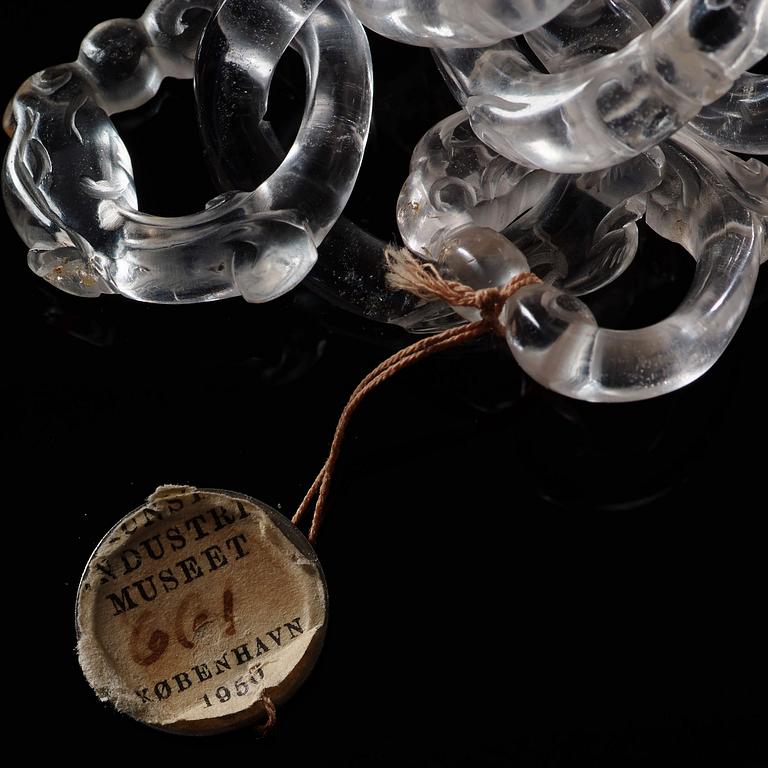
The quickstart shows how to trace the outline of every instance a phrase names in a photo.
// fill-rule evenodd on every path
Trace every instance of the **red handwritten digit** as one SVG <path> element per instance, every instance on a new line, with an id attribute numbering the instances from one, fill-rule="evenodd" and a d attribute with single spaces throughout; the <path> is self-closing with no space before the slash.
<path id="1" fill-rule="evenodd" d="M 159 629 L 154 629 L 150 635 L 146 646 L 143 645 L 142 639 L 145 627 L 153 616 L 153 611 L 148 610 L 139 616 L 131 634 L 130 645 L 131 657 L 137 664 L 148 667 L 155 663 L 163 656 L 167 649 L 170 641 L 168 634 Z"/>
<path id="2" fill-rule="evenodd" d="M 150 666 L 158 661 L 167 651 L 171 639 L 168 633 L 158 628 L 153 629 L 145 643 L 149 623 L 154 616 L 154 611 L 147 610 L 139 616 L 133 628 L 130 640 L 130 651 L 132 659 L 142 666 Z M 205 626 L 213 622 L 207 610 L 199 607 L 200 599 L 199 594 L 191 594 L 183 599 L 176 610 L 173 629 L 175 639 L 183 648 L 192 649 L 196 646 L 195 638 Z M 223 618 L 225 622 L 225 634 L 231 636 L 236 634 L 233 591 L 228 587 L 223 594 Z M 187 627 L 191 628 L 191 639 L 187 633 Z M 197 613 L 192 612 L 194 604 Z M 189 613 L 194 613 L 189 620 Z"/>
<path id="3" fill-rule="evenodd" d="M 176 613 L 174 624 L 175 637 L 179 644 L 184 648 L 191 649 L 195 647 L 194 636 L 209 622 L 208 612 L 200 611 L 192 618 L 191 626 L 193 639 L 189 639 L 186 633 L 187 613 L 192 603 L 199 601 L 199 596 L 193 593 L 182 600 Z"/>

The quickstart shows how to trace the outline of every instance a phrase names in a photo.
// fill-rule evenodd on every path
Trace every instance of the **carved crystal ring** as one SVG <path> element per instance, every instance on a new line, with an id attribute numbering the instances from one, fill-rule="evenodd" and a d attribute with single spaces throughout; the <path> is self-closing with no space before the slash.
<path id="1" fill-rule="evenodd" d="M 164 77 L 192 78 L 195 54 L 206 24 L 218 5 L 211 33 L 235 24 L 254 10 L 249 0 L 154 0 L 139 20 L 111 20 L 96 27 L 85 39 L 76 62 L 46 69 L 23 83 L 6 113 L 5 128 L 12 137 L 2 179 L 6 201 L 17 230 L 30 249 L 29 264 L 36 273 L 63 290 L 85 297 L 114 292 L 147 302 L 170 303 L 205 301 L 240 295 L 253 302 L 269 301 L 296 286 L 316 263 L 318 245 L 341 212 L 356 180 L 369 130 L 372 92 L 370 55 L 364 30 L 341 0 L 325 0 L 320 18 L 303 34 L 315 37 L 315 58 L 307 62 L 308 97 L 303 122 L 292 151 L 276 171 L 255 191 L 229 193 L 210 202 L 204 212 L 177 218 L 156 217 L 139 212 L 130 156 L 108 115 L 139 107 L 155 95 Z M 276 0 L 260 3 L 260 23 L 272 33 L 259 36 L 253 25 L 244 25 L 237 54 L 256 60 L 263 74 L 261 97 L 264 108 L 274 67 L 321 0 Z"/>
<path id="2" fill-rule="evenodd" d="M 679 388 L 698 378 L 718 359 L 735 333 L 749 305 L 761 260 L 768 258 L 768 168 L 754 159 L 747 162 L 683 132 L 651 151 L 603 172 L 572 177 L 522 167 L 489 150 L 471 132 L 462 113 L 435 126 L 416 148 L 409 176 L 398 204 L 398 221 L 403 239 L 412 251 L 437 263 L 445 275 L 477 289 L 500 285 L 533 268 L 546 282 L 522 289 L 509 300 L 503 315 L 509 345 L 519 365 L 542 385 L 573 398 L 596 401 L 631 401 L 654 397 Z M 636 221 L 641 215 L 658 234 L 683 245 L 698 262 L 692 286 L 682 305 L 668 318 L 648 328 L 624 331 L 600 328 L 588 307 L 578 297 L 614 281 L 634 256 L 637 243 Z M 580 231 L 582 221 L 588 223 L 583 237 Z M 478 319 L 457 308 L 467 319 Z"/>
<path id="3" fill-rule="evenodd" d="M 610 25 L 590 27 L 596 3 L 585 0 L 570 14 L 580 33 L 568 45 L 582 48 L 580 57 L 567 56 L 569 66 L 561 71 L 563 40 L 558 38 L 558 18 L 552 24 L 554 39 L 541 29 L 528 36 L 535 51 L 548 54 L 544 63 L 552 74 L 539 73 L 512 38 L 490 47 L 439 50 L 436 55 L 453 91 L 470 116 L 473 129 L 483 141 L 504 156 L 522 164 L 559 172 L 578 173 L 612 166 L 645 151 L 673 134 L 708 104 L 722 97 L 742 74 L 768 52 L 768 2 L 764 0 L 682 0 L 652 28 L 631 6 L 615 14 L 615 4 L 607 4 Z M 620 39 L 624 46 L 614 53 L 600 57 L 601 34 Z M 748 102 L 749 111 L 760 111 L 760 100 Z M 754 138 L 745 138 L 746 146 L 755 146 Z M 739 85 L 734 96 L 739 100 Z"/>

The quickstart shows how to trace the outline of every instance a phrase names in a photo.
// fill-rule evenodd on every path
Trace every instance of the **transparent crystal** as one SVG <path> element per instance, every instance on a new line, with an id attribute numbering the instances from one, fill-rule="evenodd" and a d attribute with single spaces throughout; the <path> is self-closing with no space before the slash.
<path id="1" fill-rule="evenodd" d="M 572 0 L 351 0 L 352 8 L 366 26 L 382 35 L 406 44 L 433 47 L 450 47 L 487 46 L 535 28 L 552 18 L 569 5 Z"/>
<path id="2" fill-rule="evenodd" d="M 768 52 L 768 4 L 763 0 L 681 0 L 657 25 L 638 35 L 617 52 L 575 65 L 555 74 L 543 74 L 535 70 L 513 39 L 486 48 L 442 49 L 437 52 L 438 61 L 452 89 L 469 114 L 474 131 L 487 144 L 501 154 L 521 164 L 561 172 L 576 173 L 608 167 L 643 152 L 672 135 L 706 106 L 726 93 L 746 70 Z M 592 41 L 589 30 L 569 41 L 582 54 L 594 51 L 601 35 L 605 39 L 608 28 L 597 24 L 596 41 Z M 622 25 L 628 17 L 636 24 L 641 20 L 627 10 Z M 538 35 L 539 51 L 546 47 L 549 41 Z"/>
<path id="3" fill-rule="evenodd" d="M 620 50 L 639 35 L 650 30 L 652 24 L 657 22 L 672 5 L 668 0 L 662 2 L 619 0 L 578 0 L 552 21 L 526 35 L 526 41 L 547 70 L 552 73 L 564 72 L 578 65 L 596 60 L 607 53 Z M 768 153 L 768 76 L 747 72 L 741 76 L 723 96 L 704 107 L 686 126 L 684 130 L 691 130 L 700 137 L 717 143 L 721 148 L 748 154 Z"/>
<path id="4" fill-rule="evenodd" d="M 476 290 L 502 286 L 506 284 L 518 275 L 529 271 L 529 265 L 521 251 L 504 236 L 489 228 L 469 226 L 453 232 L 440 244 L 437 257 L 438 268 L 446 279 L 456 280 Z M 481 316 L 479 311 L 473 308 L 455 307 L 456 313 L 470 321 L 480 320 Z"/>
<path id="5" fill-rule="evenodd" d="M 490 227 L 512 238 L 534 271 L 544 270 L 545 285 L 526 287 L 510 299 L 505 310 L 509 344 L 519 364 L 541 384 L 568 396 L 593 401 L 631 401 L 653 397 L 684 386 L 705 372 L 724 351 L 748 308 L 760 262 L 768 257 L 768 168 L 756 160 L 744 161 L 686 131 L 619 166 L 581 175 L 561 175 L 525 169 L 501 158 L 466 132 L 466 117 L 457 114 L 434 127 L 418 145 L 397 209 L 402 236 L 412 250 L 443 265 L 450 253 L 451 272 L 481 284 L 506 282 L 500 248 L 489 248 L 490 238 L 466 237 L 476 227 Z M 649 227 L 686 248 L 697 261 L 695 277 L 685 301 L 668 319 L 647 328 L 624 332 L 599 327 L 588 308 L 575 296 L 613 281 L 635 254 L 637 218 L 644 214 Z M 525 184 L 537 173 L 536 195 Z M 514 180 L 523 186 L 516 196 Z M 444 249 L 453 237 L 457 245 Z M 445 196 L 446 187 L 457 191 Z"/>
<path id="6" fill-rule="evenodd" d="M 154 0 L 140 20 L 112 20 L 99 25 L 86 37 L 76 62 L 46 69 L 23 84 L 6 113 L 5 125 L 13 137 L 4 163 L 3 184 L 6 203 L 15 227 L 30 249 L 29 263 L 36 273 L 63 289 L 86 297 L 114 291 L 142 301 L 171 303 L 205 301 L 242 294 L 252 301 L 266 301 L 292 288 L 308 274 L 317 259 L 316 248 L 341 213 L 356 180 L 369 130 L 372 92 L 370 56 L 365 31 L 342 0 L 326 0 L 315 14 L 318 0 Z M 253 98 L 258 118 L 264 115 L 272 74 L 281 56 L 297 35 L 307 71 L 308 97 L 304 119 L 295 146 L 273 174 L 254 191 L 230 193 L 210 202 L 204 211 L 186 217 L 166 218 L 139 213 L 130 156 L 108 115 L 141 106 L 155 94 L 164 76 L 192 78 L 196 49 L 213 10 L 217 11 L 206 32 L 206 85 L 221 84 L 236 74 L 245 91 L 240 100 Z"/>
<path id="7" fill-rule="evenodd" d="M 747 154 L 768 154 L 768 76 L 748 72 L 741 76 L 730 90 L 717 100 L 705 106 L 686 127 L 700 137 L 708 139 L 724 149 Z"/>
<path id="8" fill-rule="evenodd" d="M 414 151 L 410 174 L 402 190 L 396 211 L 401 236 L 409 249 L 430 260 L 438 260 L 441 247 L 452 234 L 466 226 L 485 227 L 503 233 L 524 252 L 531 268 L 542 278 L 580 294 L 597 289 L 619 276 L 633 260 L 638 242 L 636 221 L 644 212 L 643 201 L 637 196 L 660 182 L 663 160 L 657 152 L 641 156 L 609 171 L 581 176 L 562 175 L 528 168 L 507 160 L 487 147 L 474 135 L 463 112 L 445 119 L 426 134 Z"/>
<path id="9" fill-rule="evenodd" d="M 664 181 L 647 195 L 647 221 L 655 230 L 678 241 L 695 256 L 697 264 L 693 283 L 683 303 L 670 317 L 650 327 L 629 331 L 618 331 L 598 327 L 574 297 L 569 297 L 570 316 L 553 305 L 559 294 L 554 288 L 530 287 L 513 296 L 507 308 L 509 345 L 519 364 L 540 383 L 563 394 L 585 400 L 606 402 L 641 400 L 673 391 L 695 380 L 716 362 L 734 335 L 749 305 L 765 240 L 766 219 L 741 205 L 721 182 L 721 168 L 707 166 L 708 156 L 693 145 L 686 150 L 678 142 L 663 145 L 666 162 Z"/>

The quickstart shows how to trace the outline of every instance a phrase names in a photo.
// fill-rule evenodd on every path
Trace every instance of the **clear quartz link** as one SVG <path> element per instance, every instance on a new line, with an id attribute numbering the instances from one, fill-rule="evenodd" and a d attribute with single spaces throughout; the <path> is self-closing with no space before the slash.
<path id="1" fill-rule="evenodd" d="M 249 35 L 242 34 L 244 25 L 264 26 L 263 14 L 231 19 L 232 27 L 220 23 L 209 27 L 198 56 L 195 81 L 201 131 L 205 147 L 205 155 L 220 191 L 257 187 L 277 170 L 288 155 L 265 117 L 269 87 L 267 73 L 259 60 L 248 55 Z M 323 152 L 293 157 L 294 163 L 301 158 L 313 172 L 301 174 L 307 186 L 304 193 L 296 193 L 297 204 L 303 205 L 305 219 L 319 221 L 325 231 L 330 223 L 336 222 L 318 245 L 318 260 L 304 284 L 335 304 L 375 321 L 396 323 L 415 333 L 433 332 L 457 323 L 455 312 L 441 302 L 424 303 L 408 293 L 391 291 L 386 279 L 387 272 L 384 254 L 389 245 L 343 216 L 337 219 L 340 195 L 328 194 L 322 187 L 346 184 L 349 172 L 343 174 L 344 136 L 340 137 L 336 156 L 326 152 L 322 135 L 316 143 Z M 333 29 L 344 31 L 344 25 L 337 22 L 322 5 L 289 44 L 309 63 L 343 57 L 347 65 L 365 70 L 366 62 L 350 57 L 353 52 L 333 43 Z M 367 91 L 347 89 L 343 82 L 334 83 L 332 67 L 321 68 L 320 75 L 330 78 L 327 89 L 339 88 L 335 111 L 339 129 L 361 111 L 356 101 L 369 98 Z M 359 162 L 355 151 L 346 156 L 350 164 Z"/>
<path id="2" fill-rule="evenodd" d="M 8 211 L 22 239 L 28 244 L 30 268 L 57 287 L 83 297 L 115 292 L 143 301 L 165 303 L 206 301 L 240 295 L 253 302 L 269 301 L 296 286 L 311 269 L 317 258 L 317 247 L 345 205 L 357 177 L 370 125 L 372 87 L 370 55 L 364 30 L 342 0 L 325 0 L 315 19 L 316 0 L 154 0 L 141 19 L 104 22 L 86 37 L 77 62 L 47 69 L 22 85 L 6 114 L 6 128 L 13 137 L 4 165 L 3 184 Z M 309 16 L 305 37 L 317 41 L 306 48 L 308 99 L 302 127 L 290 155 L 256 191 L 225 194 L 211 201 L 203 212 L 184 217 L 166 218 L 139 213 L 130 157 L 108 115 L 140 106 L 155 94 L 164 76 L 192 78 L 196 51 L 207 21 L 218 6 L 210 32 L 231 31 L 220 38 L 225 59 L 231 41 L 251 71 L 264 73 L 258 84 L 265 105 L 273 69 Z"/>
<path id="3" fill-rule="evenodd" d="M 507 160 L 481 143 L 471 130 L 465 113 L 457 113 L 438 124 L 426 134 L 414 151 L 411 172 L 398 199 L 397 218 L 401 236 L 409 249 L 427 259 L 438 262 L 444 242 L 465 226 L 481 227 L 503 233 L 526 254 L 530 267 L 549 282 L 578 295 L 589 293 L 616 279 L 631 264 L 638 246 L 637 220 L 645 211 L 641 194 L 660 182 L 664 158 L 657 151 L 635 158 L 608 173 L 577 176 L 530 169 Z"/>
<path id="4" fill-rule="evenodd" d="M 747 311 L 756 282 L 760 258 L 765 245 L 765 219 L 741 205 L 721 182 L 721 169 L 707 166 L 707 155 L 693 144 L 685 148 L 675 141 L 664 143 L 666 167 L 663 183 L 647 195 L 647 221 L 651 227 L 683 244 L 697 261 L 692 285 L 684 301 L 670 317 L 649 327 L 626 332 L 599 327 L 580 300 L 553 287 L 532 286 L 521 290 L 506 306 L 507 339 L 515 359 L 529 375 L 552 390 L 571 397 L 594 402 L 622 402 L 649 399 L 684 387 L 705 373 L 725 351 Z"/>
<path id="5" fill-rule="evenodd" d="M 501 154 L 521 164 L 558 172 L 577 173 L 608 167 L 643 152 L 673 134 L 707 105 L 724 95 L 744 72 L 768 52 L 768 0 L 726 0 L 716 3 L 705 0 L 682 0 L 652 28 L 641 33 L 618 51 L 550 75 L 537 72 L 513 39 L 486 48 L 444 49 L 437 52 L 438 61 L 452 89 L 469 114 L 473 129 L 485 143 Z M 583 30 L 584 42 L 574 41 L 588 51 L 590 32 Z M 604 36 L 610 31 L 598 25 L 595 32 Z"/>
<path id="6" fill-rule="evenodd" d="M 530 266 L 524 255 L 509 239 L 489 228 L 469 226 L 453 232 L 441 242 L 437 258 L 438 268 L 447 279 L 456 280 L 476 290 L 505 285 L 520 274 L 530 271 Z M 455 307 L 455 312 L 468 321 L 476 321 L 481 319 L 481 312 L 475 308 Z"/>
<path id="7" fill-rule="evenodd" d="M 502 40 L 535 28 L 551 19 L 570 4 L 571 0 L 351 0 L 354 11 L 366 26 L 384 36 L 402 43 L 419 46 L 460 48 L 492 45 Z"/>
<path id="8" fill-rule="evenodd" d="M 653 3 L 648 0 L 578 0 L 551 22 L 527 34 L 525 40 L 549 73 L 565 72 L 576 66 L 599 59 L 602 55 L 620 50 L 641 34 L 650 30 L 652 24 L 658 21 L 669 8 L 670 3 Z M 723 96 L 705 107 L 684 127 L 725 149 L 751 155 L 768 153 L 768 76 L 747 72 L 741 76 Z"/>
<path id="9" fill-rule="evenodd" d="M 747 72 L 734 82 L 734 86 L 717 100 L 705 106 L 686 126 L 699 136 L 715 142 L 723 149 L 746 154 L 768 154 L 768 76 Z M 656 24 L 670 9 L 676 0 L 632 0 L 633 4 L 643 15 L 650 24 Z"/>
<path id="10" fill-rule="evenodd" d="M 732 88 L 716 101 L 703 107 L 699 114 L 685 127 L 702 138 L 708 139 L 724 149 L 751 155 L 756 154 L 768 154 L 768 76 L 747 72 L 738 79 Z"/>
<path id="11" fill-rule="evenodd" d="M 743 161 L 726 151 L 729 145 L 734 145 L 747 154 L 753 149 L 764 150 L 768 127 L 768 114 L 760 115 L 768 105 L 762 95 L 754 93 L 755 100 L 739 96 L 739 90 L 751 81 L 768 80 L 762 76 L 746 73 L 723 98 L 707 107 L 674 136 L 677 142 L 709 157 L 711 167 L 720 169 L 720 180 L 742 204 L 762 216 L 768 214 L 768 167 L 756 160 Z M 650 0 L 579 0 L 553 22 L 533 32 L 526 38 L 532 49 L 549 72 L 565 71 L 582 62 L 595 60 L 611 45 L 621 47 L 649 28 L 649 19 L 637 12 L 639 8 L 652 19 L 659 15 L 669 0 L 661 0 L 665 5 L 654 10 Z M 733 110 L 739 109 L 744 119 L 724 118 L 721 107 L 727 101 Z M 630 167 L 624 164 L 611 171 L 615 174 L 619 168 Z M 762 107 L 754 106 L 762 100 Z"/>
<path id="12" fill-rule="evenodd" d="M 546 280 L 543 285 L 525 288 L 509 300 L 502 319 L 507 324 L 509 345 L 519 364 L 541 384 L 571 397 L 601 402 L 642 400 L 680 388 L 704 373 L 722 354 L 747 310 L 761 260 L 768 258 L 768 168 L 754 159 L 746 162 L 687 131 L 619 166 L 575 177 L 526 168 L 498 156 L 469 132 L 466 116 L 460 114 L 447 119 L 428 132 L 415 150 L 410 173 L 398 203 L 398 220 L 404 241 L 412 251 L 438 263 L 446 276 L 465 280 L 475 288 L 502 284 L 524 268 L 521 258 Z M 622 332 L 599 327 L 587 306 L 576 297 L 612 281 L 635 252 L 629 233 L 642 212 L 652 230 L 686 248 L 698 262 L 693 284 L 682 306 L 667 319 L 648 328 Z M 567 192 L 574 191 L 576 201 L 591 200 L 610 208 L 601 232 L 598 225 L 590 242 L 578 238 L 578 228 L 561 215 L 574 209 Z M 554 245 L 561 251 L 559 260 L 550 256 L 543 272 L 536 258 Z M 511 251 L 499 242 L 503 231 L 518 247 Z M 584 217 L 577 207 L 575 219 Z"/>

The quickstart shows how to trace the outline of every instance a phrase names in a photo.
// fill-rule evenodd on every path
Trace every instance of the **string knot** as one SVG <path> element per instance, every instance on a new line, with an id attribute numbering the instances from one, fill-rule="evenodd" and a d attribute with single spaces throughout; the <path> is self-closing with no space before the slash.
<path id="1" fill-rule="evenodd" d="M 482 289 L 475 292 L 476 305 L 481 315 L 482 320 L 492 327 L 497 334 L 503 337 L 505 336 L 505 331 L 499 317 L 508 298 L 502 290 L 496 287 L 490 288 Z"/>
<path id="2" fill-rule="evenodd" d="M 442 300 L 455 307 L 473 308 L 479 311 L 482 321 L 488 329 L 504 337 L 506 332 L 500 320 L 504 306 L 511 296 L 525 286 L 542 282 L 537 276 L 530 272 L 520 273 L 502 287 L 491 287 L 476 290 L 458 281 L 447 279 L 441 275 L 434 264 L 417 260 L 407 249 L 397 249 L 390 247 L 384 252 L 388 268 L 387 278 L 389 285 L 395 289 L 406 291 L 424 300 Z"/>

